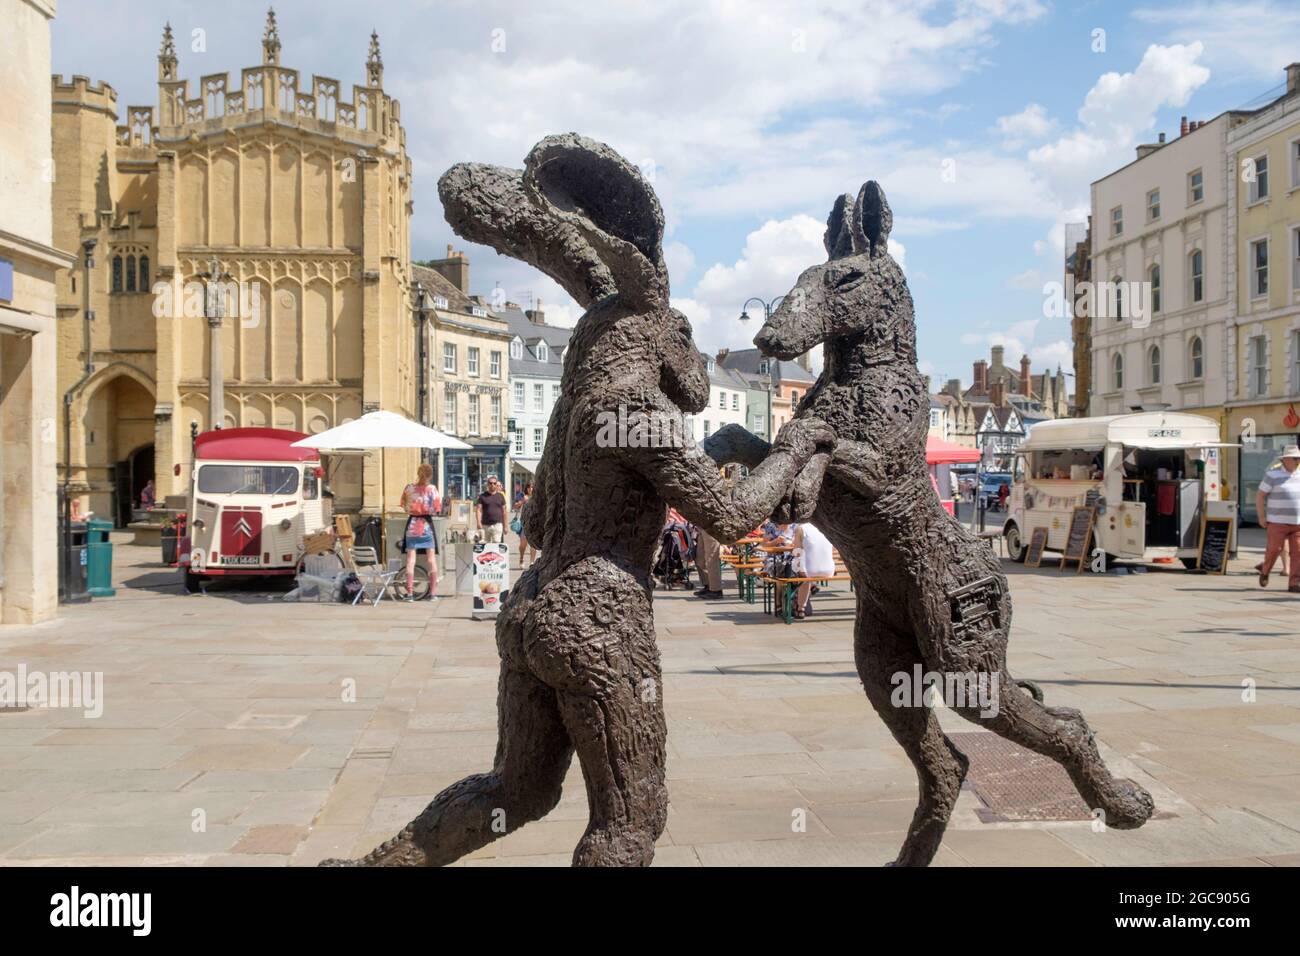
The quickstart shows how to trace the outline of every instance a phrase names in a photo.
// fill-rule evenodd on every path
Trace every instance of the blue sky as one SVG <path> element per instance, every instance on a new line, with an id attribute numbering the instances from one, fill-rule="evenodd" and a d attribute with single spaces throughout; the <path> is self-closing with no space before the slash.
<path id="1" fill-rule="evenodd" d="M 285 66 L 358 84 L 372 26 L 381 36 L 387 89 L 400 100 L 416 175 L 413 241 L 417 257 L 440 256 L 452 237 L 436 196 L 435 179 L 451 163 L 467 159 L 518 166 L 530 146 L 546 133 L 575 130 L 609 143 L 652 174 L 669 222 L 665 243 L 675 303 L 692 319 L 701 348 L 744 347 L 757 329 L 735 321 L 744 298 L 785 293 L 803 268 L 821 259 L 820 230 L 834 197 L 872 178 L 880 180 L 894 208 L 896 245 L 916 301 L 922 368 L 936 378 L 969 377 L 971 362 L 1002 342 L 1013 362 L 1028 350 L 1037 370 L 1070 365 L 1067 320 L 1043 318 L 1043 282 L 1061 278 L 1061 224 L 1085 218 L 1089 183 L 1132 158 L 1134 145 L 1176 132 L 1181 114 L 1205 120 L 1281 84 L 1285 64 L 1300 59 L 1300 10 L 1295 3 L 1051 3 L 1034 0 L 927 2 L 672 0 L 592 4 L 587 0 L 450 0 L 362 5 L 296 2 L 276 4 Z M 259 62 L 265 3 L 62 0 L 53 29 L 53 69 L 106 80 L 119 91 L 119 105 L 156 102 L 155 58 L 164 20 L 176 30 L 181 72 L 196 87 L 199 76 Z M 540 297 L 551 319 L 570 324 L 580 313 L 551 280 L 481 247 L 470 247 L 474 291 L 487 295 L 498 282 L 516 302 Z"/>

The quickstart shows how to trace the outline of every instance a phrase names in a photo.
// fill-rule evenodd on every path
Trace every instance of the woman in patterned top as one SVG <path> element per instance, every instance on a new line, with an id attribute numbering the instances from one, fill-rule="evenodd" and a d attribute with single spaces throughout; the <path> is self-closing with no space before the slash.
<path id="1" fill-rule="evenodd" d="M 429 463 L 423 463 L 418 466 L 416 481 L 406 486 L 402 494 L 401 505 L 408 515 L 408 519 L 405 532 L 407 600 L 414 601 L 414 571 L 417 554 L 422 551 L 433 553 L 428 562 L 430 587 L 429 594 L 431 599 L 437 599 L 438 580 L 437 571 L 437 547 L 430 517 L 440 511 L 441 501 L 439 490 L 431 481 L 433 470 Z"/>

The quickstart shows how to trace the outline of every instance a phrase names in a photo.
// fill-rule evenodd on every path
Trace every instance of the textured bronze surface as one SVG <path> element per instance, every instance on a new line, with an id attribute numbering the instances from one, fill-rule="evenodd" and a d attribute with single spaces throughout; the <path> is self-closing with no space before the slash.
<path id="1" fill-rule="evenodd" d="M 608 440 L 608 415 L 649 421 L 670 434 L 684 414 L 702 412 L 710 397 L 707 370 L 686 318 L 669 306 L 669 282 L 661 251 L 663 220 L 657 197 L 635 168 L 605 145 L 570 134 L 547 137 L 528 154 L 523 171 L 473 164 L 455 165 L 438 183 L 448 220 L 459 235 L 515 256 L 548 273 L 587 309 L 573 331 L 525 525 L 527 540 L 540 544 L 541 558 L 522 575 L 495 624 L 501 667 L 498 691 L 498 747 L 492 770 L 460 780 L 442 792 L 402 832 L 353 865 L 443 865 L 549 812 L 556 805 L 570 760 L 576 752 L 585 780 L 590 819 L 572 858 L 577 865 L 648 865 L 666 821 L 665 738 L 661 675 L 652 614 L 651 566 L 669 501 L 686 517 L 726 542 L 743 536 L 791 496 L 791 485 L 821 446 L 824 464 L 834 433 L 811 417 L 783 428 L 766 459 L 744 480 L 730 485 L 700 447 L 679 441 Z"/>
<path id="2" fill-rule="evenodd" d="M 796 482 L 798 512 L 816 500 L 813 520 L 838 548 L 852 576 L 858 601 L 854 659 L 867 696 L 917 769 L 921 798 L 896 864 L 927 865 L 937 851 L 969 762 L 942 732 L 935 714 L 926 706 L 894 706 L 891 678 L 920 666 L 926 672 L 973 675 L 998 693 L 996 713 L 983 716 L 979 706 L 950 706 L 966 718 L 1062 765 L 1088 807 L 1102 810 L 1108 827 L 1135 828 L 1150 818 L 1154 804 L 1145 790 L 1130 781 L 1114 778 L 1103 764 L 1086 721 L 1077 710 L 1046 707 L 1020 688 L 1004 667 L 1012 607 L 997 557 L 944 510 L 930 483 L 925 458 L 929 402 L 916 359 L 914 312 L 907 283 L 887 247 L 892 215 L 879 184 L 867 181 L 856 195 L 836 199 L 824 235 L 829 261 L 807 269 L 754 340 L 765 354 L 789 360 L 823 343 L 825 369 L 796 411 L 832 425 L 838 440 L 828 469 L 820 458 Z M 763 460 L 767 444 L 736 426 L 727 426 L 705 444 L 716 459 L 754 464 Z"/>

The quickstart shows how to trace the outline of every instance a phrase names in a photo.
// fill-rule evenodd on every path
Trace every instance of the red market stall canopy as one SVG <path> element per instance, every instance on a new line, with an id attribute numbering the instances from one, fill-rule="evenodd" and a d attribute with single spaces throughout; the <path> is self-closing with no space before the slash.
<path id="1" fill-rule="evenodd" d="M 928 465 L 940 464 L 975 463 L 980 461 L 981 455 L 978 449 L 967 448 L 929 436 L 926 443 L 926 459 Z"/>

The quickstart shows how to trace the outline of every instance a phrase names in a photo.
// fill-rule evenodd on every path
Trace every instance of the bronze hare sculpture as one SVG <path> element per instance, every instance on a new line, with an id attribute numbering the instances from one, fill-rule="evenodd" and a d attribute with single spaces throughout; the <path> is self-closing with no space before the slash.
<path id="1" fill-rule="evenodd" d="M 838 439 L 829 468 L 798 479 L 806 503 L 816 497 L 815 523 L 839 549 L 854 582 L 856 594 L 855 660 L 867 696 L 917 769 L 920 800 L 896 864 L 926 866 L 937 852 L 969 763 L 944 734 L 934 712 L 914 697 L 911 706 L 897 706 L 890 700 L 899 675 L 935 672 L 986 684 L 985 701 L 945 702 L 968 720 L 1062 764 L 1089 807 L 1102 811 L 1108 827 L 1139 828 L 1153 813 L 1152 797 L 1132 781 L 1114 778 L 1103 763 L 1083 715 L 1074 709 L 1047 707 L 1022 691 L 1005 667 L 1012 610 L 1005 578 L 993 552 L 944 511 L 929 481 L 924 452 L 929 402 L 917 365 L 913 305 L 904 276 L 886 248 L 893 216 L 878 184 L 867 181 L 857 195 L 837 198 L 824 235 L 828 261 L 807 269 L 754 340 L 765 354 L 788 360 L 824 343 L 824 370 L 797 410 L 796 420 L 809 415 L 832 426 Z M 767 453 L 766 443 L 736 426 L 727 426 L 704 443 L 715 459 L 757 465 Z"/>
<path id="2" fill-rule="evenodd" d="M 576 751 L 585 781 L 591 818 L 572 858 L 577 865 L 648 865 L 666 822 L 665 738 L 661 675 L 652 611 L 651 565 L 669 502 L 720 540 L 741 538 L 789 498 L 794 477 L 815 457 L 824 463 L 834 435 L 811 417 L 783 428 L 766 459 L 733 488 L 724 482 L 714 461 L 682 434 L 682 415 L 702 411 L 709 399 L 707 369 L 684 316 L 669 307 L 669 280 L 661 252 L 663 218 L 656 196 L 634 167 L 605 145 L 570 134 L 545 138 L 528 154 L 523 171 L 475 164 L 458 164 L 441 177 L 438 190 L 456 233 L 530 263 L 550 275 L 587 309 L 573 331 L 564 362 L 561 396 L 554 409 L 525 524 L 527 539 L 540 545 L 541 558 L 521 576 L 495 625 L 501 664 L 498 692 L 498 744 L 493 768 L 450 785 L 395 837 L 352 865 L 442 865 L 547 814 L 560 798 L 562 781 Z M 608 427 L 619 416 L 638 425 L 629 433 Z"/>

